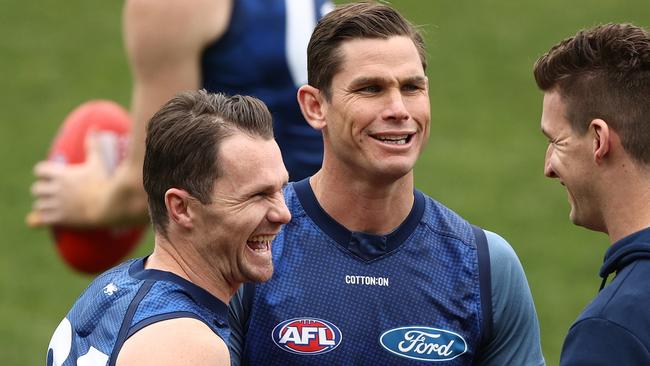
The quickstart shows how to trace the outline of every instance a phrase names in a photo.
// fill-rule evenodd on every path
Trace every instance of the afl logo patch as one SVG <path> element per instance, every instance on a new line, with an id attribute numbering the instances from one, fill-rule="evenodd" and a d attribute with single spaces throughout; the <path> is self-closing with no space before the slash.
<path id="1" fill-rule="evenodd" d="M 282 349 L 288 352 L 305 355 L 313 355 L 322 354 L 333 350 L 341 343 L 342 335 L 339 329 L 332 323 L 328 321 L 314 318 L 294 318 L 282 322 L 276 325 L 272 332 L 272 338 L 275 344 Z"/>
<path id="2" fill-rule="evenodd" d="M 392 329 L 385 332 L 381 335 L 380 340 L 381 345 L 387 350 L 399 356 L 417 360 L 430 362 L 451 360 L 461 355 L 467 351 L 467 345 L 464 339 L 456 333 L 445 330 L 427 327 L 412 326 Z"/>

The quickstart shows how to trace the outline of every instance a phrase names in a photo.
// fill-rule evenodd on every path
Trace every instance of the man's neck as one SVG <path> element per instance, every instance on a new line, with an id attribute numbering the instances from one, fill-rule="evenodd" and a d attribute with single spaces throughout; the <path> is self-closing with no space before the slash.
<path id="1" fill-rule="evenodd" d="M 609 215 L 606 215 L 605 220 L 609 237 L 612 244 L 625 237 L 650 226 L 650 191 L 643 194 L 639 195 L 633 199 L 622 201 L 612 202 L 608 209 Z"/>
<path id="2" fill-rule="evenodd" d="M 145 269 L 155 269 L 170 272 L 191 282 L 207 291 L 225 304 L 229 302 L 239 286 L 239 284 L 233 285 L 228 283 L 225 278 L 218 273 L 214 269 L 210 269 L 208 263 L 202 260 L 198 252 L 180 254 L 176 248 L 179 244 L 185 248 L 191 247 L 191 243 L 174 243 L 177 245 L 173 245 L 165 238 L 156 232 L 154 250 L 145 263 Z"/>
<path id="3" fill-rule="evenodd" d="M 351 175 L 345 176 L 334 176 L 323 171 L 319 171 L 310 180 L 311 187 L 321 207 L 335 220 L 349 230 L 377 234 L 386 234 L 391 232 L 403 222 L 411 211 L 414 202 L 413 187 L 413 171 L 393 182 L 374 182 L 356 178 Z"/>
<path id="4" fill-rule="evenodd" d="M 608 178 L 608 182 L 616 182 L 603 188 L 601 194 L 606 198 L 603 204 L 603 216 L 606 226 L 606 230 L 612 244 L 627 236 L 650 226 L 650 170 L 644 167 L 639 167 L 633 164 L 626 164 L 627 168 L 622 168 L 616 175 Z"/>

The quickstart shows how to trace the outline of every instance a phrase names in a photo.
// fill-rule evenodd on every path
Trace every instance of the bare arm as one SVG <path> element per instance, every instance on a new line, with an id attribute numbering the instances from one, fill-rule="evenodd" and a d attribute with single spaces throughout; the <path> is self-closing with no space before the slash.
<path id="1" fill-rule="evenodd" d="M 139 365 L 137 366 L 181 365 L 196 366 L 203 365 L 230 365 L 229 352 L 225 342 L 206 325 L 198 320 L 190 318 L 177 318 L 152 324 L 138 331 L 127 340 L 118 354 L 116 365 L 121 366 Z"/>
<path id="2" fill-rule="evenodd" d="M 180 91 L 198 89 L 201 81 L 200 58 L 205 46 L 219 37 L 226 29 L 230 15 L 231 0 L 212 1 L 208 0 L 128 0 L 125 4 L 123 16 L 124 40 L 133 77 L 133 87 L 131 111 L 133 122 L 131 130 L 129 150 L 125 159 L 117 168 L 112 176 L 108 176 L 102 164 L 92 157 L 96 155 L 92 150 L 87 151 L 87 163 L 73 166 L 63 166 L 49 162 L 40 162 L 35 169 L 37 180 L 32 187 L 32 192 L 35 197 L 34 212 L 28 216 L 28 224 L 35 226 L 58 224 L 84 227 L 128 224 L 146 222 L 147 218 L 146 196 L 142 186 L 142 168 L 146 125 L 151 116 L 168 100 Z"/>

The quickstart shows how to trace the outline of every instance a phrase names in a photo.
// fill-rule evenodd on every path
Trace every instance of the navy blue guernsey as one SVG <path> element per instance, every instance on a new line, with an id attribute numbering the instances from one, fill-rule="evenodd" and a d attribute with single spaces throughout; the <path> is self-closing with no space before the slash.
<path id="1" fill-rule="evenodd" d="M 148 325 L 161 321 L 176 318 L 194 318 L 203 322 L 227 343 L 230 336 L 228 325 L 228 309 L 226 305 L 203 289 L 188 281 L 169 272 L 144 269 L 144 258 L 127 261 L 97 277 L 82 294 L 57 328 L 48 347 L 47 365 L 114 365 L 120 350 L 124 343 L 131 335 Z"/>
<path id="2" fill-rule="evenodd" d="M 391 365 L 412 364 L 419 361 L 445 361 L 444 365 L 466 365 L 472 363 L 480 350 L 485 318 L 481 300 L 481 279 L 476 240 L 471 225 L 452 211 L 414 189 L 414 205 L 406 220 L 392 233 L 382 236 L 350 232 L 327 215 L 318 203 L 307 180 L 286 187 L 285 196 L 292 218 L 273 243 L 274 275 L 267 283 L 247 287 L 252 293 L 242 364 L 253 365 Z"/>
<path id="3" fill-rule="evenodd" d="M 323 145 L 321 133 L 310 127 L 302 116 L 296 97 L 298 87 L 307 83 L 306 51 L 309 38 L 318 19 L 333 6 L 329 1 L 319 0 L 233 0 L 233 8 L 228 29 L 220 39 L 205 50 L 202 59 L 203 88 L 211 92 L 251 95 L 260 99 L 267 105 L 273 116 L 275 137 L 281 149 L 284 162 L 288 169 L 291 180 L 300 180 L 319 170 L 322 161 Z"/>

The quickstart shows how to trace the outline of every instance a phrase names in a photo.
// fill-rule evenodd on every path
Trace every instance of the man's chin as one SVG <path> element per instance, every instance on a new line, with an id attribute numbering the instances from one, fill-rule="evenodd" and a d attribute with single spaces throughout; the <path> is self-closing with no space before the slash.
<path id="1" fill-rule="evenodd" d="M 381 182 L 391 182 L 396 181 L 406 176 L 412 172 L 414 165 L 407 161 L 403 162 L 396 161 L 389 164 L 384 164 L 376 169 L 372 174 L 375 178 L 374 181 L 378 183 Z"/>
<path id="2" fill-rule="evenodd" d="M 273 272 L 273 265 L 271 264 L 262 268 L 258 267 L 245 272 L 245 276 L 246 278 L 245 282 L 265 282 L 271 279 Z"/>
<path id="3" fill-rule="evenodd" d="M 569 220 L 574 224 L 576 224 L 575 219 L 575 215 L 573 207 L 571 207 L 570 210 L 569 214 L 568 217 L 569 215 Z"/>
<path id="4" fill-rule="evenodd" d="M 595 231 L 604 232 L 602 225 L 598 225 L 597 221 L 592 218 L 588 219 L 583 215 L 578 215 L 573 209 L 569 216 L 570 220 L 574 225 L 582 227 L 589 230 Z"/>

